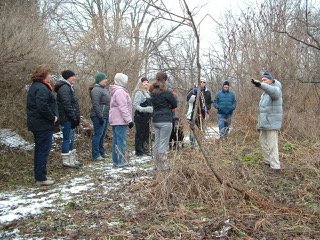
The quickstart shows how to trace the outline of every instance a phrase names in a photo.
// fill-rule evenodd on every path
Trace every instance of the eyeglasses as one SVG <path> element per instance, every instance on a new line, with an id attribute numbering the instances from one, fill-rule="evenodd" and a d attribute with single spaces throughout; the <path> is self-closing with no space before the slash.
<path id="1" fill-rule="evenodd" d="M 207 83 L 204 81 L 200 81 L 200 83 Z"/>

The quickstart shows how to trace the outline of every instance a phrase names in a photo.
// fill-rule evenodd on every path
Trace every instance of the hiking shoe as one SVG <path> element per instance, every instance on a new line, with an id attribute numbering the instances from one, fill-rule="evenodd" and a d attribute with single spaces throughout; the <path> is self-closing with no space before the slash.
<path id="1" fill-rule="evenodd" d="M 104 161 L 106 159 L 101 156 L 98 157 L 92 160 L 97 161 Z"/>
<path id="2" fill-rule="evenodd" d="M 128 166 L 128 164 L 127 163 L 123 163 L 121 164 L 117 164 L 119 165 L 113 164 L 113 167 L 118 168 L 124 168 Z"/>
<path id="3" fill-rule="evenodd" d="M 101 158 L 108 159 L 108 156 L 105 154 L 104 154 L 100 156 L 103 157 Z"/>
<path id="4" fill-rule="evenodd" d="M 55 181 L 54 180 L 50 180 L 48 179 L 44 181 L 36 181 L 36 185 L 41 186 L 48 186 L 53 185 Z"/>

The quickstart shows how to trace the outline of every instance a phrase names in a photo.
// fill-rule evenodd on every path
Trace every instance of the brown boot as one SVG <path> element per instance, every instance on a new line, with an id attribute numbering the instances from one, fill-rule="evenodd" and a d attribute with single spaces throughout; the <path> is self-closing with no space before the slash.
<path id="1" fill-rule="evenodd" d="M 48 179 L 44 181 L 36 181 L 36 185 L 41 186 L 48 186 L 53 185 L 55 181 L 53 180 L 48 180 Z"/>

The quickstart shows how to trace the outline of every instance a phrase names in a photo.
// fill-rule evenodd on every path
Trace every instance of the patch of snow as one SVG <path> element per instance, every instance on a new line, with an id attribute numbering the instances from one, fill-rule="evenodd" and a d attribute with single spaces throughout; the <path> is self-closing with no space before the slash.
<path id="1" fill-rule="evenodd" d="M 42 214 L 44 209 L 48 209 L 53 211 L 57 211 L 61 210 L 63 206 L 74 199 L 81 199 L 82 192 L 94 191 L 97 186 L 96 180 L 98 175 L 99 181 L 99 187 L 101 187 L 106 195 L 111 191 L 119 189 L 124 183 L 128 182 L 132 179 L 125 177 L 126 174 L 130 174 L 138 172 L 142 170 L 142 167 L 138 167 L 137 164 L 143 164 L 150 161 L 152 157 L 145 157 L 143 158 L 134 158 L 129 162 L 129 166 L 125 168 L 113 168 L 111 163 L 102 162 L 89 164 L 82 168 L 83 176 L 69 180 L 60 184 L 56 184 L 50 187 L 38 187 L 27 189 L 18 190 L 13 192 L 4 192 L 0 193 L 0 224 L 3 224 L 29 216 Z"/>
<path id="2" fill-rule="evenodd" d="M 25 140 L 18 134 L 13 131 L 14 130 L 8 129 L 0 129 L 0 145 L 3 145 L 7 147 L 14 148 L 19 148 L 23 150 L 32 150 L 34 146 L 35 145 L 31 144 Z"/>

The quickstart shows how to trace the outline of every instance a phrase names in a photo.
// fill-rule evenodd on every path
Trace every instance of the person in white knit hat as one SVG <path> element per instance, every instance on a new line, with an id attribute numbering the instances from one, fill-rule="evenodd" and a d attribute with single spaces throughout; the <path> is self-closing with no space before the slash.
<path id="1" fill-rule="evenodd" d="M 109 117 L 109 123 L 112 127 L 113 134 L 112 147 L 112 158 L 114 167 L 123 167 L 127 165 L 125 160 L 126 144 L 127 130 L 128 126 L 131 129 L 134 125 L 132 118 L 132 102 L 129 94 L 127 88 L 128 80 L 128 76 L 122 73 L 117 73 L 114 78 L 114 85 L 110 85 L 109 90 L 111 95 Z"/>

